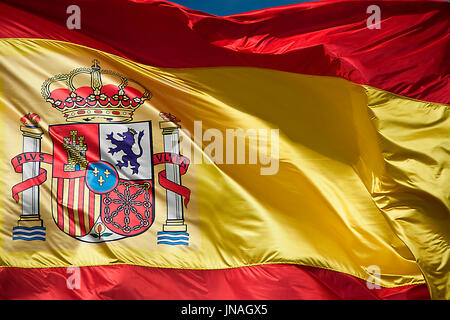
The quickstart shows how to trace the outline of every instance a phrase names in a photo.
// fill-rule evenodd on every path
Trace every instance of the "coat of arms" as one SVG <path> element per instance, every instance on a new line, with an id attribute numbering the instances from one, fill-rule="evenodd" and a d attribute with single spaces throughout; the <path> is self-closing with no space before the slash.
<path id="1" fill-rule="evenodd" d="M 78 68 L 66 74 L 57 75 L 43 82 L 41 93 L 45 100 L 66 117 L 66 124 L 50 125 L 48 131 L 53 143 L 53 154 L 41 153 L 41 139 L 44 132 L 39 125 L 40 117 L 36 114 L 28 114 L 22 117 L 23 152 L 12 159 L 12 164 L 17 173 L 22 173 L 22 181 L 12 188 L 13 197 L 18 203 L 21 192 L 22 215 L 13 229 L 13 240 L 46 240 L 46 230 L 39 212 L 40 186 L 47 178 L 47 171 L 41 167 L 41 163 L 51 164 L 51 199 L 53 220 L 61 231 L 78 240 L 92 243 L 116 240 L 141 234 L 151 227 L 155 217 L 155 165 L 164 164 L 166 168 L 158 173 L 158 183 L 166 189 L 167 218 L 162 230 L 158 232 L 157 243 L 171 245 L 189 245 L 189 235 L 184 218 L 183 207 L 189 202 L 190 190 L 181 184 L 181 177 L 188 169 L 190 161 L 179 153 L 179 120 L 170 114 L 161 113 L 159 125 L 163 135 L 164 153 L 153 154 L 152 121 L 132 122 L 134 112 L 151 97 L 150 91 L 140 84 L 113 71 L 101 69 L 96 59 L 90 68 Z M 118 84 L 103 84 L 102 74 L 116 78 Z M 81 83 L 87 74 L 90 78 L 86 85 L 76 87 L 74 83 Z M 55 83 L 65 84 L 65 88 L 51 88 Z"/>

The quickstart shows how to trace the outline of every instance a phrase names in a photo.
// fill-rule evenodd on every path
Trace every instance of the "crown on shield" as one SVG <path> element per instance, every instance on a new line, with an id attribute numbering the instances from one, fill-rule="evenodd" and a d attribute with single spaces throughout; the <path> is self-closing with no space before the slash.
<path id="1" fill-rule="evenodd" d="M 151 99 L 151 92 L 136 81 L 127 78 L 114 71 L 106 70 L 101 69 L 97 60 L 93 60 L 92 68 L 77 68 L 66 74 L 60 74 L 46 80 L 43 84 L 41 90 L 42 95 L 47 102 L 51 103 L 52 106 L 62 112 L 67 121 L 72 122 L 89 122 L 94 120 L 98 122 L 127 122 L 131 121 L 135 110 L 141 106 L 145 101 Z M 64 87 L 51 89 L 52 84 L 56 86 L 56 83 L 64 83 Z M 106 77 L 109 83 L 105 84 L 102 82 Z"/>

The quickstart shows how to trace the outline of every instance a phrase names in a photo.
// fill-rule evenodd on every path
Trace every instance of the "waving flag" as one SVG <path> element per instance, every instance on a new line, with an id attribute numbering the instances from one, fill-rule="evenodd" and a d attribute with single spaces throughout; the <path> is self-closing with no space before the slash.
<path id="1" fill-rule="evenodd" d="M 0 142 L 2 175 L 0 181 L 0 297 L 4 299 L 429 299 L 450 299 L 450 237 L 449 78 L 448 73 L 449 3 L 438 1 L 323 1 L 262 10 L 220 18 L 163 1 L 102 0 L 94 1 L 38 1 L 0 1 Z M 380 9 L 380 21 L 371 26 L 369 5 Z"/>

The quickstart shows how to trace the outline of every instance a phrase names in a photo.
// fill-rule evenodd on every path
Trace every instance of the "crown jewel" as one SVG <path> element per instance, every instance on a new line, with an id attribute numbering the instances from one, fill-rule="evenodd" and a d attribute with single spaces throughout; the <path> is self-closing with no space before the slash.
<path id="1" fill-rule="evenodd" d="M 142 105 L 147 100 L 151 99 L 151 94 L 149 90 L 136 81 L 127 78 L 114 71 L 106 70 L 101 69 L 97 60 L 93 60 L 92 68 L 78 68 L 66 74 L 60 74 L 46 80 L 43 84 L 41 90 L 43 98 L 55 108 L 62 112 L 67 121 L 72 122 L 88 122 L 92 121 L 103 122 L 131 122 L 134 111 Z M 75 87 L 74 81 L 81 82 L 84 74 L 90 75 L 90 85 Z M 110 76 L 120 81 L 119 84 L 103 84 L 102 80 L 102 76 Z M 50 85 L 58 82 L 65 82 L 66 88 L 58 88 L 51 90 Z M 129 85 L 131 83 L 137 85 L 139 89 Z"/>

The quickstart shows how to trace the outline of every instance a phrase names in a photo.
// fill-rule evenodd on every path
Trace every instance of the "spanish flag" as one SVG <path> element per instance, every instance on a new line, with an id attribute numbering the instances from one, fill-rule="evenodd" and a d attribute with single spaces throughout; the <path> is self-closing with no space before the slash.
<path id="1" fill-rule="evenodd" d="M 143 0 L 50 1 L 3 0 L 0 9 L 0 299 L 430 299 L 450 299 L 450 207 L 449 30 L 449 3 L 444 1 L 318 1 L 220 17 L 193 10 L 165 1 Z"/>

